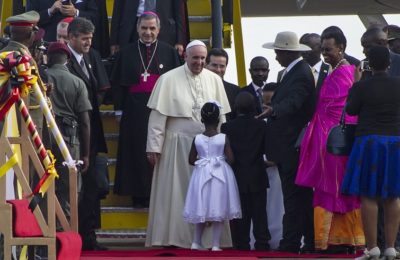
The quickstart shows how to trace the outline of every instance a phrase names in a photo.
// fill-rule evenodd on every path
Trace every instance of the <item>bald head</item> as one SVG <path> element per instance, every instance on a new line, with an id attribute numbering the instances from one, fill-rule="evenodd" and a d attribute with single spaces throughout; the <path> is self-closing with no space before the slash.
<path id="1" fill-rule="evenodd" d="M 388 47 L 388 44 L 387 35 L 382 29 L 378 28 L 372 28 L 370 29 L 369 29 L 362 35 L 361 40 L 361 44 L 363 48 L 363 52 L 368 59 L 370 49 L 375 46 L 381 46 Z"/>
<path id="2" fill-rule="evenodd" d="M 67 32 L 69 23 L 61 21 L 61 22 L 58 23 L 57 28 L 57 34 L 56 39 L 57 37 L 57 42 L 59 42 L 67 44 L 68 42 L 68 34 Z"/>

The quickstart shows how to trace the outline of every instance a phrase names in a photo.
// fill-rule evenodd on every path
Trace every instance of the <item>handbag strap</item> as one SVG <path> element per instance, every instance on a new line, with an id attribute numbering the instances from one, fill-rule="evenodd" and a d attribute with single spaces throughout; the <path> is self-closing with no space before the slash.
<path id="1" fill-rule="evenodd" d="M 343 108 L 340 120 L 340 125 L 342 129 L 346 127 L 346 121 L 345 117 L 346 113 L 347 101 Z"/>

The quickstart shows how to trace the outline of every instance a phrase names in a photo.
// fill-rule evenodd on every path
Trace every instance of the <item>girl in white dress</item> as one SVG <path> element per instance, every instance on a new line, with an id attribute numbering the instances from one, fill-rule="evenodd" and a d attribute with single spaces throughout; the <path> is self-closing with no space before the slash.
<path id="1" fill-rule="evenodd" d="M 219 134 L 217 129 L 219 121 L 219 107 L 217 103 L 209 102 L 202 107 L 201 112 L 202 121 L 206 127 L 204 133 L 196 136 L 193 142 L 189 156 L 189 163 L 195 166 L 192 174 L 187 193 L 183 214 L 184 220 L 195 225 L 194 237 L 191 249 L 199 250 L 203 249 L 201 241 L 206 222 L 212 222 L 213 233 L 212 251 L 220 251 L 220 238 L 224 221 L 236 218 L 241 218 L 241 213 L 240 202 L 237 184 L 232 169 L 226 161 L 233 163 L 233 154 L 230 147 L 229 142 L 225 134 Z"/>

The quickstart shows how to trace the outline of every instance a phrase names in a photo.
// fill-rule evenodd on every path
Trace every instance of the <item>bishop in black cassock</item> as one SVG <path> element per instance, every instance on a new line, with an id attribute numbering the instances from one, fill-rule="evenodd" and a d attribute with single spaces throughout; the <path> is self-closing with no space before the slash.
<path id="1" fill-rule="evenodd" d="M 122 119 L 121 117 L 114 192 L 115 194 L 132 196 L 134 206 L 147 206 L 149 197 L 150 197 L 152 169 L 147 160 L 146 151 L 147 129 L 150 110 L 147 106 L 147 103 L 155 83 L 160 75 L 180 65 L 179 57 L 175 49 L 169 45 L 160 41 L 156 41 L 151 44 L 145 44 L 139 40 L 130 44 L 120 51 L 117 57 L 116 64 L 113 70 L 111 78 L 115 91 L 115 110 L 122 110 Z"/>

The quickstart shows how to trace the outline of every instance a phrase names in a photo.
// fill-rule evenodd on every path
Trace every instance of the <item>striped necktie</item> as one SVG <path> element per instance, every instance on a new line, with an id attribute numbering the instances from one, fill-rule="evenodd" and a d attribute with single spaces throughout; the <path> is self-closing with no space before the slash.
<path id="1" fill-rule="evenodd" d="M 80 62 L 80 66 L 82 69 L 82 70 L 88 79 L 90 79 L 89 74 L 89 73 L 86 66 L 83 57 Z"/>

